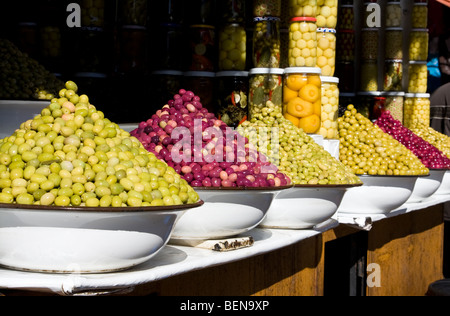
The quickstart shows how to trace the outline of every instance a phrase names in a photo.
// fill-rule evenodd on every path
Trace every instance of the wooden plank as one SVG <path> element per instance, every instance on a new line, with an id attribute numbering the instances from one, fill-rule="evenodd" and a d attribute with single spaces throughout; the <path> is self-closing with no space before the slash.
<path id="1" fill-rule="evenodd" d="M 432 282 L 443 278 L 443 242 L 444 238 L 443 219 L 443 205 L 377 222 L 369 234 L 368 249 L 368 265 L 373 264 L 380 265 L 381 287 L 367 287 L 367 296 L 423 296 Z"/>

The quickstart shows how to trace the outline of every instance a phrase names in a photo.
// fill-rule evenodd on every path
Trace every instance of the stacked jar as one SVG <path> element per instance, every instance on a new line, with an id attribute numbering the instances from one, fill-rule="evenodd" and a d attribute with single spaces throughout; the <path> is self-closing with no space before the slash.
<path id="1" fill-rule="evenodd" d="M 280 68 L 281 62 L 281 30 L 280 26 L 281 22 L 281 0 L 255 0 L 253 3 L 253 50 L 252 54 L 253 58 L 253 68 Z"/>
<path id="2" fill-rule="evenodd" d="M 413 128 L 417 124 L 424 124 L 428 126 L 430 125 L 431 115 L 431 109 L 430 94 L 409 94 L 405 94 L 404 111 L 404 125 L 408 128 Z"/>
<path id="3" fill-rule="evenodd" d="M 409 70 L 409 78 L 408 93 L 426 93 L 428 90 L 428 66 L 426 61 L 410 61 Z"/>
<path id="4" fill-rule="evenodd" d="M 360 79 L 360 85 L 359 89 L 366 92 L 368 91 L 372 92 L 377 91 L 380 89 L 378 82 L 379 73 L 378 60 L 379 54 L 380 32 L 379 28 L 363 28 L 361 34 L 362 39 L 361 42 L 361 56 Z"/>
<path id="5" fill-rule="evenodd" d="M 336 32 L 337 40 L 336 63 L 336 72 L 335 76 L 340 78 L 340 91 L 346 93 L 353 93 L 355 90 L 355 69 L 354 65 L 355 59 L 355 45 L 356 41 L 355 30 L 355 11 L 353 1 L 339 5 L 338 17 L 339 23 L 337 26 L 337 34 Z"/>
<path id="6" fill-rule="evenodd" d="M 333 77 L 321 76 L 322 86 L 322 105 L 321 126 L 319 134 L 321 135 L 326 139 L 338 139 L 339 137 L 338 127 L 339 107 L 340 98 L 339 83 L 339 78 Z"/>

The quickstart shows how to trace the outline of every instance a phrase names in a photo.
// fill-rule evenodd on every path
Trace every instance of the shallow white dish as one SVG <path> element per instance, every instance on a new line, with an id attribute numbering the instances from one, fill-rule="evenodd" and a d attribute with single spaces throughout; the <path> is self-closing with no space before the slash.
<path id="1" fill-rule="evenodd" d="M 276 197 L 266 217 L 259 227 L 275 229 L 310 229 L 332 218 L 337 211 L 348 188 L 355 187 L 353 186 L 299 186 L 280 192 Z"/>
<path id="2" fill-rule="evenodd" d="M 416 184 L 411 197 L 406 203 L 419 203 L 434 195 L 438 191 L 442 184 L 444 177 L 448 170 L 430 170 L 430 175 L 426 177 L 419 178 Z"/>
<path id="3" fill-rule="evenodd" d="M 201 240 L 215 240 L 233 237 L 242 234 L 251 230 L 259 225 L 266 215 L 276 195 L 292 186 L 279 188 L 247 188 L 243 189 L 211 188 L 195 188 L 200 197 L 204 202 L 203 206 L 188 211 L 177 223 L 171 238 L 171 242 L 179 244 L 184 241 Z"/>
<path id="4" fill-rule="evenodd" d="M 42 110 L 50 104 L 50 101 L 26 101 L 0 100 L 0 139 L 10 136 L 19 128 L 22 123 L 34 118 L 36 115 L 40 114 Z"/>
<path id="5" fill-rule="evenodd" d="M 441 186 L 435 194 L 436 195 L 450 195 L 450 171 L 446 171 L 446 172 L 443 178 Z"/>
<path id="6" fill-rule="evenodd" d="M 202 202 L 194 205 L 173 207 L 133 208 L 122 208 L 118 209 L 106 208 L 63 208 L 10 205 L 0 204 L 0 265 L 11 269 L 47 273 L 102 273 L 125 270 L 145 262 L 152 258 L 167 244 L 176 222 L 188 208 L 202 206 Z"/>
<path id="7" fill-rule="evenodd" d="M 362 176 L 360 177 L 364 184 L 363 186 L 349 189 L 346 193 L 342 202 L 337 213 L 356 215 L 365 214 L 382 214 L 386 215 L 405 204 L 411 196 L 416 183 L 419 177 L 417 176 Z"/>

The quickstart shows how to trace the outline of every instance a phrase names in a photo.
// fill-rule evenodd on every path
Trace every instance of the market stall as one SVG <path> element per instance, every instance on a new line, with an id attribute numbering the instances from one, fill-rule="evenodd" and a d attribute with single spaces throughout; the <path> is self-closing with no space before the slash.
<path id="1" fill-rule="evenodd" d="M 82 1 L 70 8 L 54 1 L 47 3 L 53 13 L 62 12 L 69 19 L 49 25 L 49 20 L 31 22 L 28 16 L 19 16 L 18 32 L 0 39 L 0 55 L 4 57 L 0 109 L 0 178 L 0 289 L 7 294 L 108 295 L 336 295 L 425 295 L 428 285 L 443 278 L 443 205 L 450 201 L 450 138 L 430 128 L 430 96 L 427 92 L 428 2 L 352 1 L 225 1 L 218 3 L 214 1 L 195 1 L 185 9 L 182 1 L 160 1 L 153 9 L 147 1 Z M 39 51 L 32 50 L 34 41 L 24 41 L 31 38 L 39 43 Z"/>

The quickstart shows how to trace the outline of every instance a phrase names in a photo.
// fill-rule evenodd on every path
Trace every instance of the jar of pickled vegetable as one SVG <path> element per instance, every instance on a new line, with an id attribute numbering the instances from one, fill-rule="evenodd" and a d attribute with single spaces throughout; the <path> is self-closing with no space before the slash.
<path id="1" fill-rule="evenodd" d="M 321 72 L 320 68 L 314 67 L 294 67 L 285 69 L 283 101 L 283 115 L 296 126 L 302 129 L 309 134 L 319 134 L 322 123 L 322 89 Z"/>
<path id="2" fill-rule="evenodd" d="M 196 95 L 200 97 L 200 101 L 204 107 L 211 113 L 216 113 L 217 111 L 216 105 L 215 90 L 215 77 L 216 77 L 214 72 L 190 71 L 184 73 L 183 85 L 187 91 L 193 91 Z"/>
<path id="3" fill-rule="evenodd" d="M 403 87 L 403 60 L 386 60 L 385 63 L 384 86 L 384 91 L 402 91 Z"/>
<path id="4" fill-rule="evenodd" d="M 403 59 L 403 32 L 404 32 L 402 28 L 386 28 L 385 49 L 385 58 L 388 59 Z"/>
<path id="5" fill-rule="evenodd" d="M 248 72 L 242 71 L 223 71 L 216 74 L 218 114 L 217 114 L 218 118 L 231 127 L 235 128 L 248 118 L 248 97 L 249 83 Z"/>
<path id="6" fill-rule="evenodd" d="M 280 29 L 279 27 L 280 19 L 275 17 L 258 17 L 254 19 L 255 26 L 253 40 L 253 46 L 254 68 L 280 68 L 281 51 L 280 47 L 281 43 L 280 36 Z"/>
<path id="7" fill-rule="evenodd" d="M 431 109 L 430 94 L 410 94 L 405 94 L 404 109 L 404 125 L 408 128 L 412 128 L 416 123 L 423 124 L 429 127 L 431 119 Z"/>
<path id="8" fill-rule="evenodd" d="M 355 22 L 354 24 L 355 18 L 354 6 L 353 4 L 351 5 L 341 5 L 339 10 L 338 17 L 339 22 L 338 26 L 339 30 L 353 30 L 354 28 Z"/>
<path id="9" fill-rule="evenodd" d="M 103 28 L 105 25 L 105 0 L 99 0 L 95 1 L 89 0 L 82 0 L 81 7 L 81 23 L 83 27 L 96 27 Z"/>
<path id="10" fill-rule="evenodd" d="M 355 31 L 351 30 L 339 30 L 337 33 L 337 43 L 340 43 L 337 46 L 337 60 L 345 62 L 353 62 L 355 58 L 355 44 L 356 42 Z"/>
<path id="11" fill-rule="evenodd" d="M 403 92 L 384 92 L 380 95 L 386 99 L 385 108 L 386 111 L 390 111 L 390 112 L 394 119 L 398 120 L 399 121 L 403 124 L 404 112 L 404 99 L 405 93 Z"/>
<path id="12" fill-rule="evenodd" d="M 143 73 L 147 70 L 146 57 L 147 33 L 146 27 L 132 25 L 122 27 L 119 34 L 120 38 L 120 49 L 121 53 L 120 55 L 118 68 L 119 72 L 126 73 Z"/>
<path id="13" fill-rule="evenodd" d="M 410 36 L 410 48 L 409 55 L 410 53 L 409 59 L 416 61 L 427 61 L 429 52 L 429 36 L 428 29 L 412 29 Z"/>
<path id="14" fill-rule="evenodd" d="M 413 5 L 412 20 L 412 26 L 413 28 L 424 29 L 428 27 L 428 4 L 426 3 L 417 3 Z"/>
<path id="15" fill-rule="evenodd" d="M 268 101 L 271 101 L 281 112 L 283 104 L 283 78 L 284 70 L 280 68 L 254 68 L 249 71 L 249 118 L 250 120 L 257 114 L 269 115 L 266 110 Z"/>
<path id="16" fill-rule="evenodd" d="M 189 71 L 202 71 L 211 72 L 215 71 L 216 67 L 216 37 L 216 31 L 214 26 L 210 25 L 191 25 L 189 29 L 189 39 L 191 51 L 190 55 L 191 59 L 189 66 Z"/>
<path id="17" fill-rule="evenodd" d="M 323 76 L 333 77 L 335 73 L 336 65 L 336 30 L 327 28 L 318 28 L 317 32 L 318 36 L 317 59 L 317 67 L 321 68 Z"/>
<path id="18" fill-rule="evenodd" d="M 402 25 L 403 14 L 403 10 L 400 2 L 389 2 L 387 3 L 386 12 L 386 26 L 389 27 L 401 27 Z"/>
<path id="19" fill-rule="evenodd" d="M 246 69 L 247 47 L 247 36 L 246 32 L 245 27 L 240 24 L 232 23 L 233 24 L 228 24 L 221 28 L 219 35 L 219 57 L 218 66 L 219 70 L 223 71 L 234 70 L 238 70 L 242 71 Z"/>
<path id="20" fill-rule="evenodd" d="M 216 0 L 190 0 L 185 6 L 186 12 L 185 14 L 186 22 L 191 25 L 198 25 L 196 24 L 205 25 L 215 25 L 217 17 L 216 14 L 217 10 L 216 9 Z"/>
<path id="21" fill-rule="evenodd" d="M 290 16 L 291 18 L 296 17 L 311 17 L 316 18 L 318 11 L 318 0 L 289 0 L 289 8 Z"/>
<path id="22" fill-rule="evenodd" d="M 317 27 L 315 18 L 307 17 L 296 17 L 291 20 L 290 29 L 289 59 L 289 67 L 315 67 L 317 64 Z"/>
<path id="23" fill-rule="evenodd" d="M 185 50 L 188 43 L 186 41 L 186 31 L 182 25 L 169 23 L 159 24 L 158 32 L 151 34 L 153 40 L 157 49 L 151 49 L 149 54 L 150 56 L 150 60 L 151 68 L 157 70 L 171 69 L 174 70 L 184 70 L 187 63 L 191 60 L 186 60 L 186 57 L 180 58 L 179 52 Z"/>
<path id="24" fill-rule="evenodd" d="M 316 15 L 317 22 L 317 26 L 319 27 L 335 29 L 337 25 L 338 13 L 338 0 L 317 0 L 317 17 Z"/>
<path id="25" fill-rule="evenodd" d="M 254 0 L 253 3 L 253 13 L 254 17 L 281 17 L 281 0 Z"/>
<path id="26" fill-rule="evenodd" d="M 377 60 L 378 58 L 378 52 L 379 34 L 379 30 L 375 28 L 364 28 L 361 33 L 362 39 L 362 45 L 361 52 L 363 61 L 364 60 Z"/>
<path id="27" fill-rule="evenodd" d="M 427 62 L 423 61 L 424 62 L 416 61 L 411 61 L 409 68 L 409 80 L 408 93 L 426 93 L 428 90 L 428 69 Z"/>
<path id="28" fill-rule="evenodd" d="M 339 101 L 340 93 L 338 85 L 339 85 L 339 78 L 333 77 L 321 76 L 322 86 L 322 102 L 321 127 L 319 133 L 321 135 L 326 139 L 339 139 L 338 127 L 339 107 Z"/>
<path id="29" fill-rule="evenodd" d="M 359 113 L 366 117 L 366 118 L 370 119 L 373 111 L 373 109 L 377 100 L 381 95 L 380 91 L 369 91 L 367 92 L 358 92 L 357 95 L 357 102 L 358 103 L 354 104 Z"/>
<path id="30" fill-rule="evenodd" d="M 40 30 L 41 52 L 42 57 L 46 59 L 53 59 L 62 57 L 62 42 L 61 31 L 58 26 L 50 25 L 42 27 Z"/>
<path id="31" fill-rule="evenodd" d="M 360 90 L 363 91 L 378 91 L 378 65 L 377 61 L 366 61 L 361 64 L 360 74 L 361 76 L 361 81 Z"/>
<path id="32" fill-rule="evenodd" d="M 122 25 L 128 25 L 147 26 L 148 12 L 148 4 L 146 0 L 120 0 L 120 7 L 121 19 Z"/>
<path id="33" fill-rule="evenodd" d="M 374 102 L 373 107 L 368 110 L 370 110 L 369 119 L 373 121 L 374 122 L 380 118 L 382 114 L 382 113 L 386 111 L 386 97 L 382 96 L 378 96 L 374 98 Z"/>
<path id="34" fill-rule="evenodd" d="M 245 0 L 220 0 L 219 3 L 222 21 L 224 23 L 241 23 L 245 22 L 246 14 L 245 15 L 246 4 Z"/>

